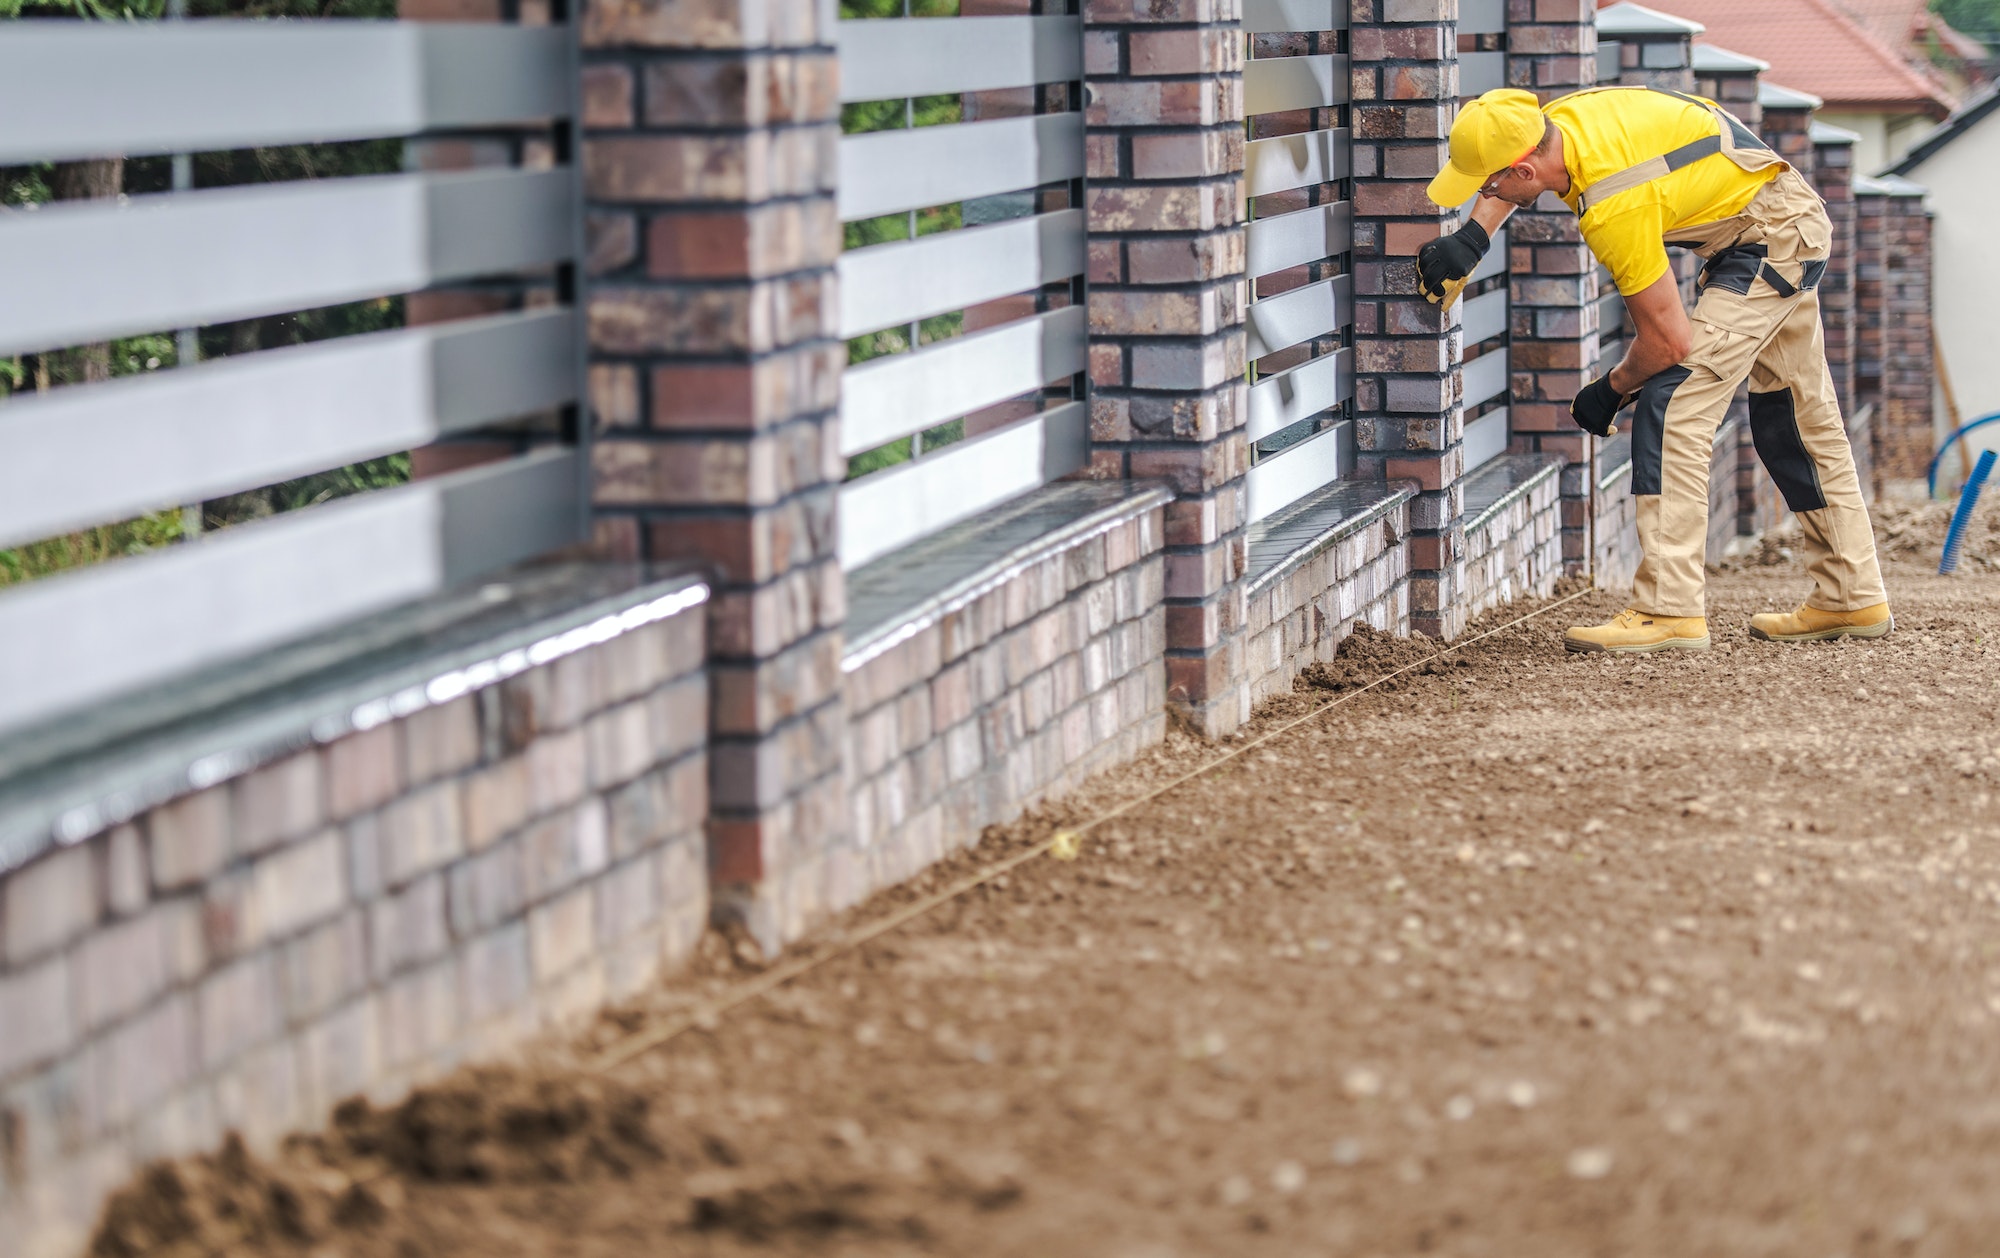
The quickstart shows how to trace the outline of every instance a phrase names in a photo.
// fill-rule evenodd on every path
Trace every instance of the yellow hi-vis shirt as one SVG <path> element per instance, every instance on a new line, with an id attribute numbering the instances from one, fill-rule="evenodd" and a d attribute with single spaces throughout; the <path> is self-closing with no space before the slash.
<path id="1" fill-rule="evenodd" d="M 1656 179 L 1611 195 L 1582 215 L 1579 224 L 1584 241 L 1611 272 L 1621 294 L 1631 296 L 1657 281 L 1669 269 L 1664 241 L 1675 229 L 1711 223 L 1741 213 L 1761 188 L 1787 166 L 1778 162 L 1758 171 L 1746 171 L 1727 156 L 1708 156 Z M 1637 89 L 1578 93 L 1551 101 L 1543 111 L 1563 134 L 1565 164 L 1572 184 L 1564 202 L 1574 211 L 1581 193 L 1594 182 L 1702 138 L 1718 134 L 1717 118 L 1706 109 L 1661 92 Z"/>

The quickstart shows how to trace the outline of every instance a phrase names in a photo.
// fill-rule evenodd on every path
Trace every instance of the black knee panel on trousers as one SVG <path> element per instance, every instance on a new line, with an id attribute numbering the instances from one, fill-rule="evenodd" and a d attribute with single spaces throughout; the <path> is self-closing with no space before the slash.
<path id="1" fill-rule="evenodd" d="M 1662 465 L 1665 416 L 1674 391 L 1691 376 L 1691 368 L 1678 365 L 1660 372 L 1643 383 L 1637 397 L 1633 430 L 1633 469 L 1632 492 L 1635 496 L 1656 495 L 1662 493 Z"/>
<path id="2" fill-rule="evenodd" d="M 1794 393 L 1789 389 L 1749 394 L 1749 416 L 1753 440 L 1759 456 L 1779 488 L 1788 508 L 1794 512 L 1818 510 L 1826 506 L 1815 463 L 1805 447 L 1797 424 Z"/>

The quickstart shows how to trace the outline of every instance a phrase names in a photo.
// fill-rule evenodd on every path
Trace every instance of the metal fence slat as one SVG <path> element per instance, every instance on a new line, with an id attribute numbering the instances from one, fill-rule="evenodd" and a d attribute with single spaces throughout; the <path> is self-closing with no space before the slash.
<path id="1" fill-rule="evenodd" d="M 1018 190 L 1084 175 L 1084 127 L 1081 113 L 1068 113 L 846 136 L 840 141 L 838 211 L 842 220 L 855 220 Z"/>
<path id="2" fill-rule="evenodd" d="M 1509 439 L 1508 408 L 1503 406 L 1465 424 L 1463 438 L 1464 470 L 1468 472 L 1505 453 Z"/>
<path id="3" fill-rule="evenodd" d="M 570 111 L 568 28 L 478 24 L 213 20 L 166 23 L 15 21 L 0 29 L 0 165 L 104 156 L 189 152 L 412 135 L 426 130 L 528 122 L 564 116 Z"/>
<path id="4" fill-rule="evenodd" d="M 0 729 L 19 726 L 289 640 L 425 595 L 579 539 L 577 453 L 551 451 L 242 525 L 188 545 L 39 581 L 0 594 Z"/>
<path id="5" fill-rule="evenodd" d="M 1351 472 L 1355 459 L 1355 439 L 1352 421 L 1342 421 L 1273 457 L 1261 460 L 1247 472 L 1247 521 L 1254 524 Z"/>
<path id="6" fill-rule="evenodd" d="M 979 227 L 943 232 L 910 241 L 893 242 L 845 252 L 838 261 L 842 337 L 849 337 L 972 306 L 1082 273 L 1085 259 L 1084 219 L 1081 210 L 1070 209 Z"/>
<path id="7" fill-rule="evenodd" d="M 1074 16 L 989 16 L 981 17 L 893 18 L 840 21 L 836 28 L 842 103 L 982 91 L 1082 80 L 1082 20 Z"/>
<path id="8" fill-rule="evenodd" d="M 1329 107 L 1347 102 L 1350 93 L 1349 60 L 1346 53 L 1254 59 L 1245 63 L 1243 78 L 1246 115 L 1252 116 L 1297 110 Z"/>
<path id="9" fill-rule="evenodd" d="M 1351 202 L 1342 201 L 1252 221 L 1246 228 L 1246 265 L 1249 276 L 1253 278 L 1347 252 L 1351 249 Z"/>
<path id="10" fill-rule="evenodd" d="M 1349 26 L 1349 6 L 1345 0 L 1243 0 L 1241 26 L 1245 33 L 1311 32 L 1346 30 Z"/>
<path id="11" fill-rule="evenodd" d="M 1466 363 L 1461 367 L 1463 387 L 1462 405 L 1469 409 L 1509 389 L 1508 355 L 1504 349 L 1497 349 Z"/>
<path id="12" fill-rule="evenodd" d="M 842 486 L 839 498 L 839 546 L 841 567 L 850 571 L 878 557 L 1072 472 L 1088 462 L 1088 413 L 1084 402 L 1071 402 Z"/>
<path id="13" fill-rule="evenodd" d="M 553 309 L 337 339 L 306 346 L 237 356 L 161 373 L 14 397 L 0 413 L 0 548 L 126 518 L 175 502 L 195 502 L 427 444 L 443 434 L 563 405 L 576 397 L 574 319 L 568 310 Z"/>
<path id="14" fill-rule="evenodd" d="M 1248 390 L 1247 440 L 1253 443 L 1349 400 L 1354 394 L 1353 351 L 1351 347 L 1326 354 L 1261 379 Z"/>
<path id="15" fill-rule="evenodd" d="M 989 330 L 946 340 L 915 352 L 891 355 L 849 367 L 843 377 L 840 411 L 842 454 L 851 456 L 1084 371 L 1086 360 L 1086 317 L 1083 308 L 1072 305 Z"/>
<path id="16" fill-rule="evenodd" d="M 1336 330 L 1352 322 L 1353 306 L 1353 275 L 1343 274 L 1253 302 L 1246 310 L 1247 357 L 1253 360 Z"/>
<path id="17" fill-rule="evenodd" d="M 1506 0 L 1460 0 L 1457 31 L 1460 35 L 1479 34 L 1504 34 L 1507 28 L 1506 17 Z"/>
<path id="18" fill-rule="evenodd" d="M 1469 276 L 1467 284 L 1473 284 L 1503 273 L 1509 269 L 1508 235 L 1504 229 L 1494 236 L 1487 253 Z"/>
<path id="19" fill-rule="evenodd" d="M 1467 300 L 1462 306 L 1462 340 L 1464 347 L 1470 348 L 1495 336 L 1504 334 L 1508 329 L 1508 295 L 1505 289 L 1498 289 Z"/>
<path id="20" fill-rule="evenodd" d="M 1465 97 L 1472 97 L 1506 86 L 1506 53 L 1501 51 L 1463 52 L 1458 54 L 1460 79 L 1459 86 L 1460 94 Z M 1465 29 L 1461 22 L 1461 33 Z"/>
<path id="21" fill-rule="evenodd" d="M 572 172 L 558 169 L 374 176 L 136 197 L 120 203 L 69 203 L 0 217 L 0 275 L 7 277 L 0 307 L 0 354 L 56 348 L 115 337 L 287 312 L 421 289 L 434 283 L 548 266 L 570 255 L 574 248 Z"/>
<path id="22" fill-rule="evenodd" d="M 1245 195 L 1252 197 L 1344 179 L 1350 174 L 1351 132 L 1347 127 L 1267 138 L 1248 143 L 1245 148 Z"/>

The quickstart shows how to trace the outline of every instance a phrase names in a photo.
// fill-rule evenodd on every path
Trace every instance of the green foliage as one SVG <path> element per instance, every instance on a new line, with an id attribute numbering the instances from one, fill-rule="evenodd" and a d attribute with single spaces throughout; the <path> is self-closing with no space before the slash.
<path id="1" fill-rule="evenodd" d="M 905 16 L 905 0 L 840 0 L 839 15 L 842 19 L 887 18 Z M 959 14 L 959 0 L 908 0 L 908 16 L 923 17 L 955 16 Z"/>
<path id="2" fill-rule="evenodd" d="M 151 514 L 138 519 L 95 528 L 9 550 L 0 550 L 0 588 L 70 569 L 94 565 L 112 559 L 140 553 L 173 543 L 182 536 L 181 513 L 177 508 Z"/>
<path id="3" fill-rule="evenodd" d="M 850 480 L 911 460 L 911 440 L 906 437 L 849 458 L 846 479 Z M 964 420 L 960 418 L 922 433 L 922 449 L 926 451 L 963 440 L 964 434 Z"/>
<path id="4" fill-rule="evenodd" d="M 1929 9 L 1944 18 L 1953 28 L 1988 45 L 1989 49 L 2000 42 L 2000 0 L 1930 0 Z"/>
<path id="5" fill-rule="evenodd" d="M 159 18 L 165 12 L 165 0 L 120 0 L 112 4 L 104 0 L 0 0 L 0 19 L 57 16 L 104 20 L 151 20 Z"/>

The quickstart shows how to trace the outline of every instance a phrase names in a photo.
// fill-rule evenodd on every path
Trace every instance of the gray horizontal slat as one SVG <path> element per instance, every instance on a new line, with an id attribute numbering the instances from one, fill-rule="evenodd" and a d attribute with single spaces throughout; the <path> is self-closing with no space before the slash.
<path id="1" fill-rule="evenodd" d="M 840 412 L 841 454 L 850 456 L 1077 374 L 1086 365 L 1086 318 L 1084 308 L 1072 305 L 992 329 L 943 341 L 916 352 L 891 355 L 849 367 L 843 375 Z"/>
<path id="2" fill-rule="evenodd" d="M 1355 438 L 1352 421 L 1341 421 L 1312 437 L 1254 465 L 1247 473 L 1247 522 L 1254 523 L 1272 515 L 1309 494 L 1351 473 L 1355 463 Z"/>
<path id="3" fill-rule="evenodd" d="M 1468 278 L 1468 283 L 1475 283 L 1506 272 L 1509 266 L 1508 236 L 1504 229 L 1492 240 L 1489 250 Z"/>
<path id="4" fill-rule="evenodd" d="M 1607 41 L 1600 39 L 1596 53 L 1596 75 L 1598 84 L 1617 82 L 1621 74 L 1621 41 Z"/>
<path id="5" fill-rule="evenodd" d="M 1248 275 L 1253 278 L 1347 252 L 1351 247 L 1351 202 L 1341 201 L 1253 221 L 1246 227 L 1246 263 Z"/>
<path id="6" fill-rule="evenodd" d="M 1247 356 L 1251 361 L 1351 324 L 1353 314 L 1353 276 L 1339 275 L 1251 303 L 1245 315 L 1248 338 Z"/>
<path id="7" fill-rule="evenodd" d="M 1460 0 L 1457 31 L 1460 35 L 1479 34 L 1504 34 L 1507 28 L 1506 11 L 1506 0 Z"/>
<path id="8" fill-rule="evenodd" d="M 952 94 L 1082 80 L 1082 20 L 1074 16 L 992 16 L 986 17 L 894 18 L 840 21 L 837 27 L 841 101 L 848 102 Z"/>
<path id="9" fill-rule="evenodd" d="M 1247 441 L 1255 442 L 1349 400 L 1354 395 L 1353 348 L 1344 348 L 1258 380 L 1248 391 Z"/>
<path id="10" fill-rule="evenodd" d="M 1469 409 L 1491 398 L 1506 392 L 1509 387 L 1508 356 L 1504 349 L 1497 349 L 1462 365 L 1463 406 Z"/>
<path id="11" fill-rule="evenodd" d="M 421 289 L 436 283 L 547 266 L 568 256 L 574 247 L 572 177 L 567 170 L 497 170 L 442 174 L 391 175 L 134 197 L 122 202 L 64 204 L 0 218 L 0 275 L 6 276 L 6 300 L 0 300 L 0 354 L 62 347 L 99 339 L 281 313 Z"/>
<path id="12" fill-rule="evenodd" d="M 199 542 L 43 580 L 0 593 L 0 729 L 16 727 L 257 650 L 456 585 L 495 569 L 580 540 L 578 455 L 561 449 L 307 509 L 216 533 Z"/>
<path id="13" fill-rule="evenodd" d="M 1085 267 L 1084 215 L 1074 208 L 986 226 L 942 232 L 912 241 L 899 241 L 848 251 L 838 261 L 842 337 L 851 337 L 1037 288 L 1042 284 L 1080 274 Z"/>
<path id="14" fill-rule="evenodd" d="M 1491 338 L 1505 333 L 1508 328 L 1508 294 L 1505 287 L 1464 301 L 1462 316 L 1463 345 L 1468 349 Z"/>
<path id="15" fill-rule="evenodd" d="M 1345 30 L 1349 27 L 1349 7 L 1345 0 L 1243 0 L 1241 26 L 1245 33 L 1310 32 Z"/>
<path id="16" fill-rule="evenodd" d="M 1088 421 L 1085 403 L 1070 402 L 988 433 L 973 437 L 907 464 L 883 470 L 842 486 L 839 498 L 839 557 L 843 569 L 850 571 L 876 558 L 1076 470 L 1088 461 Z"/>
<path id="17" fill-rule="evenodd" d="M 1297 110 L 1328 107 L 1347 102 L 1350 92 L 1349 65 L 1346 53 L 1253 59 L 1245 63 L 1243 79 L 1246 115 L 1252 116 Z"/>
<path id="18" fill-rule="evenodd" d="M 1078 177 L 1084 173 L 1084 130 L 1082 114 L 1069 113 L 846 136 L 840 141 L 838 211 L 842 220 L 854 220 L 1007 192 Z"/>
<path id="19" fill-rule="evenodd" d="M 1475 97 L 1489 91 L 1506 86 L 1506 53 L 1498 51 L 1485 52 L 1463 52 L 1459 54 L 1460 77 L 1459 90 L 1462 97 Z"/>
<path id="20" fill-rule="evenodd" d="M 1508 408 L 1503 406 L 1467 423 L 1464 428 L 1463 443 L 1464 470 L 1468 472 L 1505 453 L 1509 439 Z"/>
<path id="21" fill-rule="evenodd" d="M 575 399 L 575 321 L 569 311 L 556 309 L 337 339 L 307 346 L 243 355 L 154 374 L 12 398 L 0 411 L 0 547 L 142 514 L 166 504 L 200 501 L 426 444 L 446 433 L 561 405 Z"/>
<path id="22" fill-rule="evenodd" d="M 8 22 L 0 45 L 0 164 L 103 156 L 215 150 L 412 135 L 428 130 L 514 123 L 565 116 L 571 111 L 569 28 L 473 24 L 216 20 L 167 23 Z"/>
<path id="23" fill-rule="evenodd" d="M 1245 195 L 1254 197 L 1346 178 L 1351 172 L 1351 131 L 1345 127 L 1251 141 L 1245 148 Z"/>

